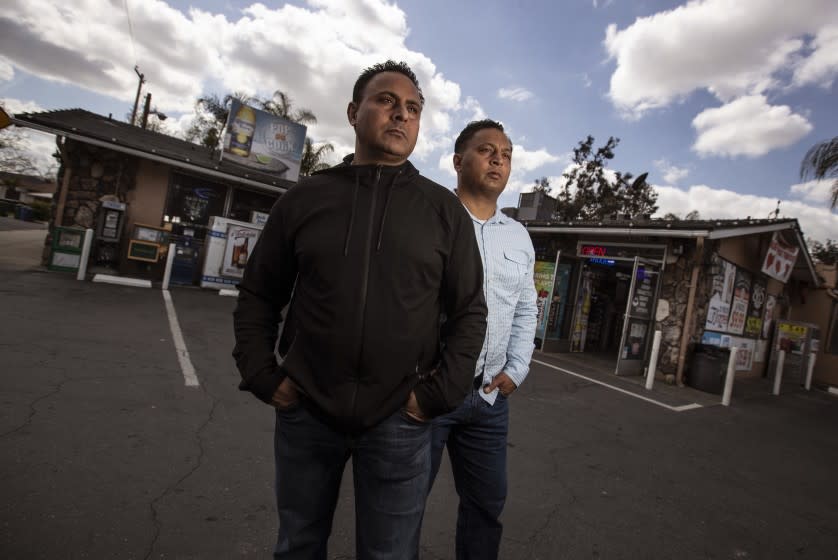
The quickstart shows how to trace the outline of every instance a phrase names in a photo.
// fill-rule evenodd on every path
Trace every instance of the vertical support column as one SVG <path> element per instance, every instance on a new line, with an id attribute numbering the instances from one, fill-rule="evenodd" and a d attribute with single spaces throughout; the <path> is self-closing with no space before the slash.
<path id="1" fill-rule="evenodd" d="M 811 390 L 811 385 L 813 374 L 813 372 L 816 360 L 816 353 L 812 352 L 809 357 L 806 379 L 805 384 L 805 388 L 807 391 Z"/>
<path id="2" fill-rule="evenodd" d="M 738 347 L 732 347 L 730 350 L 730 354 L 726 374 L 722 400 L 722 406 L 729 406 L 731 401 L 733 385 L 735 376 L 735 364 L 738 351 Z"/>
<path id="3" fill-rule="evenodd" d="M 649 366 L 648 368 L 645 386 L 645 390 L 651 390 L 653 386 L 656 370 L 660 348 L 660 344 L 662 335 L 662 330 L 656 330 L 654 335 Z"/>
<path id="4" fill-rule="evenodd" d="M 77 274 L 77 280 L 85 280 L 87 269 L 93 237 L 93 230 L 89 228 L 86 229 L 81 252 L 79 266 Z"/>
<path id="5" fill-rule="evenodd" d="M 783 368 L 784 368 L 785 352 L 784 350 L 780 350 L 778 357 L 777 362 L 775 373 L 773 389 L 773 395 L 777 396 L 780 392 L 780 387 L 782 382 Z"/>
<path id="6" fill-rule="evenodd" d="M 176 243 L 170 243 L 169 245 L 162 286 L 162 290 L 168 291 L 171 274 L 172 267 L 176 249 Z"/>

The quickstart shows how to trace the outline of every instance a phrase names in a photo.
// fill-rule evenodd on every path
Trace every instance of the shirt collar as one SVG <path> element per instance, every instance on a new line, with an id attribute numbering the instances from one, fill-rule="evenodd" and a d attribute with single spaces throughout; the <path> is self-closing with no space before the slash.
<path id="1" fill-rule="evenodd" d="M 505 224 L 512 220 L 510 217 L 503 213 L 499 207 L 497 207 L 495 213 L 488 219 L 484 221 L 479 219 L 473 214 L 471 212 L 467 206 L 463 203 L 463 207 L 464 207 L 471 218 L 478 223 L 482 222 L 486 224 L 495 223 Z"/>

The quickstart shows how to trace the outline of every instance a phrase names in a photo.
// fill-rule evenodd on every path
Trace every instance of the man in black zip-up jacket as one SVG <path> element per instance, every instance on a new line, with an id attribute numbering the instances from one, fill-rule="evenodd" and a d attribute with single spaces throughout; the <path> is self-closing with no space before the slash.
<path id="1" fill-rule="evenodd" d="M 247 264 L 234 317 L 236 346 L 233 353 L 243 379 L 240 386 L 276 408 L 275 454 L 277 470 L 277 500 L 280 522 L 274 558 L 326 558 L 326 547 L 345 461 L 352 456 L 356 499 L 357 558 L 394 559 L 415 556 L 430 467 L 430 429 L 427 420 L 456 408 L 470 390 L 486 327 L 486 307 L 482 289 L 482 264 L 470 219 L 454 194 L 420 175 L 407 160 L 417 139 L 423 100 L 416 78 L 406 65 L 389 62 L 366 69 L 357 80 L 347 115 L 356 133 L 355 153 L 339 165 L 302 180 L 278 201 Z M 278 365 L 274 353 L 281 310 L 290 302 L 278 349 L 284 360 Z"/>

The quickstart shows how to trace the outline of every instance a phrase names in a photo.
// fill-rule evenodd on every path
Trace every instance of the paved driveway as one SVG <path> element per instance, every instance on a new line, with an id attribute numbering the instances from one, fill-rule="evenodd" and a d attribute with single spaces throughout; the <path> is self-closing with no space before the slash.
<path id="1" fill-rule="evenodd" d="M 272 446 L 273 412 L 265 405 L 236 389 L 238 378 L 231 356 L 233 299 L 196 289 L 172 290 L 173 309 L 200 386 L 187 387 L 161 291 L 74 281 L 73 275 L 6 268 L 0 275 L 0 558 L 268 558 L 275 527 Z M 757 391 L 734 400 L 733 407 L 708 406 L 675 412 L 682 404 L 696 401 L 691 394 L 658 388 L 649 394 L 635 384 L 607 387 L 589 370 L 539 354 L 529 379 L 511 399 L 510 484 L 501 557 L 507 559 L 608 558 L 824 559 L 833 557 L 838 547 L 838 494 L 835 490 L 835 467 L 838 463 L 838 400 L 823 393 L 790 392 L 777 398 Z M 452 559 L 456 499 L 447 463 L 430 497 L 422 539 L 423 559 Z M 352 558 L 354 548 L 351 488 L 345 486 L 340 496 L 329 558 Z"/>

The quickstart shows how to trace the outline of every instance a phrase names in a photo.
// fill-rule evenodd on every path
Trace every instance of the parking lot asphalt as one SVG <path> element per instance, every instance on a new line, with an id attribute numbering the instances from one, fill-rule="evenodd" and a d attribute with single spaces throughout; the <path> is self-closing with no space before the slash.
<path id="1" fill-rule="evenodd" d="M 200 289 L 172 289 L 171 298 L 199 387 L 186 386 L 161 291 L 76 281 L 73 276 L 26 266 L 0 268 L 0 557 L 12 559 L 49 558 L 269 558 L 277 525 L 273 500 L 272 409 L 237 389 L 238 377 L 231 356 L 233 299 Z M 835 468 L 838 463 L 838 399 L 823 393 L 790 389 L 778 397 L 756 391 L 734 399 L 732 407 L 712 406 L 715 396 L 699 407 L 678 412 L 671 408 L 701 399 L 680 388 L 615 390 L 560 356 L 537 354 L 529 379 L 511 398 L 510 479 L 501 557 L 507 559 L 640 558 L 821 559 L 834 557 L 838 546 L 838 497 Z M 457 497 L 445 463 L 428 502 L 421 544 L 423 559 L 452 559 Z M 328 555 L 333 559 L 354 558 L 351 472 L 347 467 Z"/>

